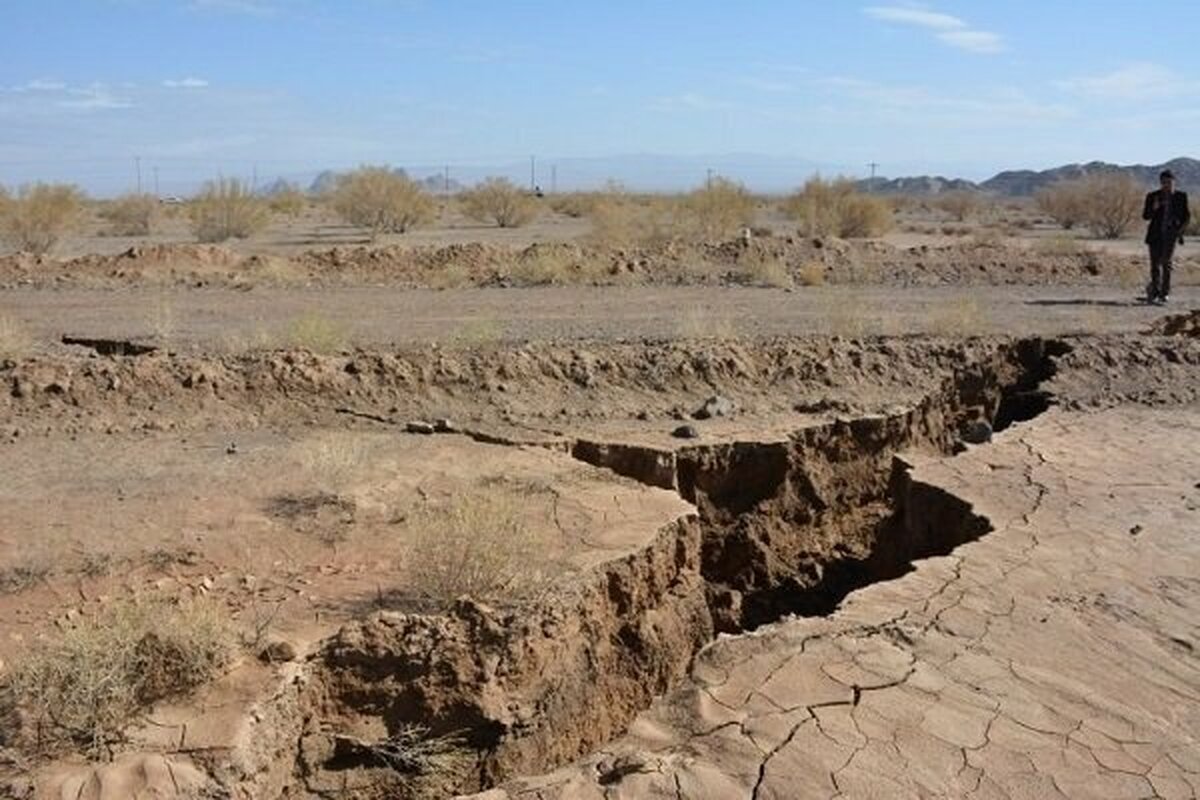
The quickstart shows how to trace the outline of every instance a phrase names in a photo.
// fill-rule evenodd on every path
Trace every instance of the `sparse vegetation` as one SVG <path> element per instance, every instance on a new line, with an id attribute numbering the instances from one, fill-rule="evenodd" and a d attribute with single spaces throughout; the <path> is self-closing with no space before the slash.
<path id="1" fill-rule="evenodd" d="M 816 261 L 809 261 L 804 264 L 797 270 L 796 277 L 797 281 L 803 286 L 815 286 L 824 284 L 826 279 L 826 268 L 823 263 Z"/>
<path id="2" fill-rule="evenodd" d="M 316 312 L 307 312 L 293 319 L 285 325 L 281 333 L 279 345 L 286 347 L 302 348 L 318 354 L 333 354 L 345 349 L 347 342 L 347 333 L 344 325 L 326 316 Z"/>
<path id="3" fill-rule="evenodd" d="M 1071 236 L 1061 235 L 1037 240 L 1033 245 L 1033 249 L 1040 254 L 1055 256 L 1070 256 L 1086 254 L 1093 252 L 1086 244 Z"/>
<path id="4" fill-rule="evenodd" d="M 78 226 L 84 201 L 83 194 L 72 185 L 37 183 L 21 187 L 14 196 L 0 188 L 0 241 L 18 250 L 40 255 L 48 253 L 66 233 Z"/>
<path id="5" fill-rule="evenodd" d="M 21 357 L 28 352 L 32 345 L 32 340 L 25 327 L 17 319 L 0 313 L 0 359 Z"/>
<path id="6" fill-rule="evenodd" d="M 786 263 L 779 257 L 759 255 L 740 259 L 737 266 L 738 277 L 743 281 L 750 284 L 778 288 L 784 288 L 793 286 L 793 280 Z"/>
<path id="7" fill-rule="evenodd" d="M 930 318 L 930 331 L 936 334 L 946 336 L 957 336 L 976 335 L 986 332 L 990 326 L 990 321 L 977 299 L 973 297 L 963 296 L 940 304 Z"/>
<path id="8" fill-rule="evenodd" d="M 957 221 L 963 222 L 977 215 L 982 205 L 981 198 L 977 192 L 963 190 L 946 192 L 936 198 L 936 206 Z"/>
<path id="9" fill-rule="evenodd" d="M 460 196 L 464 211 L 471 218 L 485 222 L 495 222 L 500 228 L 510 228 L 519 227 L 529 223 L 535 218 L 537 211 L 537 200 L 507 179 L 492 177 Z"/>
<path id="10" fill-rule="evenodd" d="M 112 235 L 125 236 L 145 236 L 151 233 L 158 215 L 159 203 L 155 195 L 131 193 L 123 195 L 105 203 L 99 213 L 100 217 L 108 222 L 107 232 Z"/>
<path id="11" fill-rule="evenodd" d="M 1084 219 L 1087 195 L 1085 186 L 1078 180 L 1059 181 L 1035 193 L 1035 202 L 1039 210 L 1066 230 L 1071 230 Z"/>
<path id="12" fill-rule="evenodd" d="M 678 334 L 680 338 L 723 341 L 732 341 L 741 337 L 735 320 L 727 316 L 715 313 L 703 307 L 693 306 L 683 312 L 678 321 Z"/>
<path id="13" fill-rule="evenodd" d="M 234 639 L 224 614 L 209 602 L 195 601 L 176 604 L 126 601 L 113 604 L 95 614 L 82 616 L 58 636 L 38 641 L 18 663 L 9 681 L 17 706 L 25 712 L 35 743 L 45 746 L 59 740 L 71 740 L 97 754 L 105 753 L 128 725 L 155 702 L 185 692 L 210 680 L 229 660 Z"/>
<path id="14" fill-rule="evenodd" d="M 268 205 L 271 212 L 289 219 L 295 219 L 303 213 L 308 203 L 308 196 L 295 185 L 287 184 L 269 196 Z"/>
<path id="15" fill-rule="evenodd" d="M 755 204 L 754 198 L 742 185 L 724 178 L 714 178 L 705 186 L 694 190 L 683 198 L 680 210 L 686 215 L 687 222 L 694 226 L 699 236 L 708 239 L 724 239 L 732 236 L 753 223 Z"/>
<path id="16" fill-rule="evenodd" d="M 349 223 L 369 230 L 372 240 L 385 233 L 403 233 L 432 219 L 436 207 L 433 199 L 421 186 L 404 175 L 396 172 L 385 166 L 364 166 L 341 177 L 331 199 L 334 210 Z"/>
<path id="17" fill-rule="evenodd" d="M 255 195 L 239 180 L 221 178 L 206 185 L 205 189 L 189 204 L 189 214 L 195 235 L 200 242 L 222 242 L 236 238 L 246 238 L 263 229 L 269 222 L 269 211 L 263 200 Z"/>
<path id="18" fill-rule="evenodd" d="M 1130 176 L 1122 174 L 1098 174 L 1084 177 L 1080 189 L 1084 196 L 1084 224 L 1097 236 L 1109 239 L 1121 238 L 1140 218 L 1144 194 L 1141 186 Z"/>
<path id="19" fill-rule="evenodd" d="M 428 503 L 418 506 L 408 516 L 410 539 L 405 568 L 407 587 L 423 601 L 438 607 L 444 607 L 463 595 L 485 602 L 514 602 L 530 598 L 544 588 L 553 576 L 554 554 L 561 545 L 546 529 L 528 525 L 519 510 L 528 505 L 514 491 L 480 485 L 463 491 L 444 503 Z"/>
<path id="20" fill-rule="evenodd" d="M 884 235 L 893 225 L 893 209 L 884 199 L 858 192 L 853 181 L 846 179 L 827 181 L 815 176 L 809 180 L 802 189 L 783 201 L 783 211 L 788 217 L 798 222 L 801 232 L 808 236 L 835 236 L 843 238 L 858 238 Z"/>

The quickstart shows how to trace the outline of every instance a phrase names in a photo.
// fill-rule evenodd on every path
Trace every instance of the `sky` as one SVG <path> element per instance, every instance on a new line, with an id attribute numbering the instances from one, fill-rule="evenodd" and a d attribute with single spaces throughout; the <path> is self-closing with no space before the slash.
<path id="1" fill-rule="evenodd" d="M 1180 155 L 1200 156 L 1200 4 L 1193 0 L 1151 2 L 1024 0 L 924 3 L 781 0 L 735 3 L 724 0 L 558 0 L 4 0 L 0 31 L 0 185 L 40 180 L 73 182 L 96 194 L 136 189 L 139 167 L 143 189 L 181 194 L 218 175 L 306 181 L 319 170 L 387 163 L 423 176 L 450 166 L 452 177 L 506 171 L 528 180 L 531 155 L 537 181 L 570 189 L 612 175 L 643 189 L 704 181 L 706 163 L 735 180 L 800 184 L 812 172 L 866 176 L 873 161 L 880 176 L 937 174 L 981 179 L 1007 168 L 1039 168 L 1092 160 L 1155 164 Z"/>

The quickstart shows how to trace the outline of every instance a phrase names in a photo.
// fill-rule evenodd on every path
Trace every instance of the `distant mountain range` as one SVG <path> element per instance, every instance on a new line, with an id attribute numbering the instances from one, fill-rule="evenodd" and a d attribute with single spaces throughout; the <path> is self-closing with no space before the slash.
<path id="1" fill-rule="evenodd" d="M 859 188 L 877 193 L 895 194 L 930 195 L 948 191 L 963 190 L 979 191 L 1006 197 L 1029 197 L 1039 190 L 1058 181 L 1079 178 L 1087 175 L 1107 173 L 1127 174 L 1143 185 L 1150 187 L 1158 185 L 1158 175 L 1164 169 L 1171 168 L 1181 186 L 1200 186 L 1200 160 L 1181 156 L 1159 165 L 1119 165 L 1107 162 L 1095 161 L 1084 164 L 1071 164 L 1040 171 L 1026 170 L 1007 170 L 979 183 L 958 179 L 924 176 L 858 181 Z"/>

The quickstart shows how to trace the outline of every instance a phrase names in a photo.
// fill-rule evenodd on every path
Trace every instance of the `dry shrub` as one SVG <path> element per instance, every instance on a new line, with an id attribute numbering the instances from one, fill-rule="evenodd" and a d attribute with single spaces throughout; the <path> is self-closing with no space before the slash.
<path id="1" fill-rule="evenodd" d="M 660 198 L 650 198 L 633 196 L 617 185 L 611 185 L 606 191 L 597 195 L 590 212 L 591 230 L 585 239 L 598 247 L 621 249 L 663 243 L 674 236 L 674 220 L 670 203 Z"/>
<path id="2" fill-rule="evenodd" d="M 826 320 L 827 329 L 830 335 L 850 339 L 860 339 L 866 334 L 867 326 L 867 316 L 860 304 L 853 302 L 839 302 L 831 305 Z"/>
<path id="3" fill-rule="evenodd" d="M 975 192 L 963 190 L 947 192 L 939 196 L 935 201 L 936 207 L 950 215 L 954 219 L 961 222 L 971 218 L 979 212 L 982 205 L 980 196 Z"/>
<path id="4" fill-rule="evenodd" d="M 878 236 L 887 232 L 893 225 L 893 211 L 888 202 L 882 198 L 858 192 L 853 181 L 845 178 L 828 181 L 815 177 L 808 180 L 800 191 L 784 200 L 782 210 L 790 218 L 798 222 L 801 232 L 807 236 L 835 236 L 843 238 L 856 238 Z"/>
<path id="5" fill-rule="evenodd" d="M 785 288 L 793 286 L 793 280 L 786 263 L 778 256 L 756 255 L 740 259 L 737 266 L 738 277 L 743 282 L 755 285 L 777 288 Z"/>
<path id="6" fill-rule="evenodd" d="M 407 519 L 411 535 L 405 568 L 409 590 L 431 606 L 443 608 L 465 595 L 484 602 L 511 603 L 530 599 L 542 591 L 553 577 L 555 552 L 562 546 L 547 526 L 528 526 L 519 511 L 527 502 L 513 491 L 491 486 L 472 487 L 442 504 L 426 503 L 415 508 Z"/>
<path id="7" fill-rule="evenodd" d="M 263 229 L 269 222 L 269 212 L 263 200 L 255 195 L 240 180 L 220 178 L 207 184 L 202 192 L 190 202 L 188 210 L 194 232 L 199 242 L 221 242 L 236 238 L 246 238 Z"/>
<path id="8" fill-rule="evenodd" d="M 1070 230 L 1084 220 L 1087 195 L 1082 182 L 1078 180 L 1062 180 L 1040 190 L 1035 194 L 1035 202 L 1039 210 L 1066 230 Z"/>
<path id="9" fill-rule="evenodd" d="M 125 236 L 145 236 L 151 233 L 159 211 L 159 200 L 151 194 L 130 193 L 123 195 L 105 203 L 99 213 L 100 217 L 108 222 L 107 232 L 112 235 Z"/>
<path id="10" fill-rule="evenodd" d="M 510 275 L 517 284 L 527 286 L 591 283 L 601 279 L 606 273 L 604 266 L 599 260 L 563 249 L 555 248 L 537 248 L 535 251 L 518 258 L 511 268 Z"/>
<path id="11" fill-rule="evenodd" d="M 474 219 L 485 222 L 494 222 L 501 228 L 519 227 L 532 221 L 537 213 L 537 203 L 535 198 L 505 178 L 490 177 L 472 189 L 461 194 L 460 198 L 466 215 Z"/>
<path id="12" fill-rule="evenodd" d="M 296 186 L 289 184 L 279 190 L 271 194 L 268 200 L 268 207 L 272 213 L 294 220 L 302 214 L 308 203 L 308 196 Z"/>
<path id="13" fill-rule="evenodd" d="M 21 357 L 28 353 L 32 346 L 32 340 L 26 328 L 16 319 L 0 313 L 0 359 L 13 359 Z"/>
<path id="14" fill-rule="evenodd" d="M 824 264 L 818 261 L 808 261 L 797 270 L 796 279 L 802 286 L 815 286 L 825 284 L 827 271 Z"/>
<path id="15" fill-rule="evenodd" d="M 15 196 L 0 188 L 0 240 L 18 250 L 38 254 L 48 253 L 64 235 L 79 225 L 85 197 L 76 187 L 70 185 L 37 183 L 20 187 Z"/>
<path id="16" fill-rule="evenodd" d="M 506 328 L 502 322 L 493 318 L 479 317 L 464 321 L 454 333 L 452 339 L 457 345 L 469 348 L 493 345 L 502 341 L 506 334 Z"/>
<path id="17" fill-rule="evenodd" d="M 101 753 L 121 737 L 122 731 L 153 703 L 186 692 L 210 680 L 230 660 L 234 639 L 227 617 L 214 604 L 197 600 L 178 604 L 130 601 L 114 603 L 94 615 L 82 617 L 56 637 L 38 641 L 17 665 L 9 681 L 17 707 L 22 711 L 39 745 L 67 739 Z"/>
<path id="18" fill-rule="evenodd" d="M 1083 221 L 1094 234 L 1102 238 L 1113 239 L 1120 238 L 1140 219 L 1144 194 L 1142 188 L 1131 175 L 1112 173 L 1091 175 L 1083 178 L 1081 190 L 1084 195 L 1084 216 Z"/>
<path id="19" fill-rule="evenodd" d="M 694 190 L 684 197 L 680 209 L 687 223 L 694 227 L 698 234 L 707 239 L 724 239 L 732 236 L 753 223 L 755 208 L 754 198 L 742 185 L 724 178 L 714 178 L 705 186 Z"/>
<path id="20" fill-rule="evenodd" d="M 373 241 L 382 233 L 402 233 L 433 218 L 436 206 L 431 196 L 417 183 L 385 166 L 364 166 L 340 178 L 331 198 L 334 210 L 349 223 L 369 230 Z"/>
<path id="21" fill-rule="evenodd" d="M 0 569 L 0 595 L 19 593 L 43 582 L 53 571 L 50 558 L 42 554 L 28 554 L 14 562 Z"/>
<path id="22" fill-rule="evenodd" d="M 550 201 L 551 208 L 556 212 L 572 218 L 579 218 L 590 216 L 595 208 L 597 203 L 604 197 L 604 193 L 594 192 L 573 192 L 564 194 L 556 195 Z"/>
<path id="23" fill-rule="evenodd" d="M 283 327 L 278 344 L 283 347 L 304 349 L 317 354 L 334 354 L 345 349 L 348 337 L 345 325 L 317 312 L 307 312 L 291 320 Z"/>

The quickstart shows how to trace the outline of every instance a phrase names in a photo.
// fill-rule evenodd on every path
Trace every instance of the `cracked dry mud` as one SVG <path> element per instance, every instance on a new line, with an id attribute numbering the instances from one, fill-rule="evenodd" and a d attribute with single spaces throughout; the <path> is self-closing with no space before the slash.
<path id="1" fill-rule="evenodd" d="M 5 477 L 2 526 L 42 540 L 91 519 L 97 539 L 118 539 L 116 578 L 94 578 L 67 564 L 40 584 L 6 596 L 1 658 L 20 658 L 20 645 L 77 604 L 120 592 L 210 593 L 243 620 L 259 601 L 290 597 L 278 623 L 300 650 L 298 660 L 267 666 L 245 658 L 212 685 L 154 709 L 109 764 L 5 750 L 0 768 L 14 797 L 444 797 L 513 798 L 1195 797 L 1200 788 L 1199 526 L 1200 344 L 1186 323 L 1158 333 L 1049 340 L 779 340 L 749 344 L 540 344 L 488 354 L 413 351 L 332 356 L 51 355 L 3 366 L 0 410 L 14 434 L 5 452 L 26 470 Z M 563 577 L 533 604 L 497 608 L 465 599 L 441 615 L 420 614 L 393 591 L 397 509 L 430 492 L 452 494 L 500 476 L 549 487 L 530 494 L 529 523 L 554 527 L 568 543 Z M 458 736 L 468 749 L 453 774 L 414 778 L 370 755 L 409 723 Z M 328 477 L 296 470 L 297 450 L 317 430 L 356 443 L 329 496 Z M 700 442 L 672 440 L 673 418 L 717 390 L 736 401 L 734 417 L 700 422 Z M 405 435 L 402 421 L 439 411 L 459 419 L 460 434 Z M 185 543 L 191 550 L 164 575 L 139 560 L 147 548 Z M 993 443 L 961 449 L 961 426 L 986 418 L 999 429 Z M 339 537 L 331 555 L 318 536 L 336 526 Z M 160 543 L 162 518 L 180 523 Z"/>
<path id="2" fill-rule="evenodd" d="M 1123 409 L 1090 414 L 1055 411 L 952 460 L 914 457 L 908 479 L 951 492 L 971 505 L 962 512 L 984 518 L 994 530 L 948 555 L 919 561 L 911 574 L 856 591 L 828 618 L 794 618 L 715 642 L 699 654 L 683 684 L 636 719 L 627 735 L 585 760 L 543 778 L 515 781 L 478 798 L 920 798 L 1190 798 L 1200 791 L 1200 625 L 1200 552 L 1196 514 L 1200 412 Z"/>

